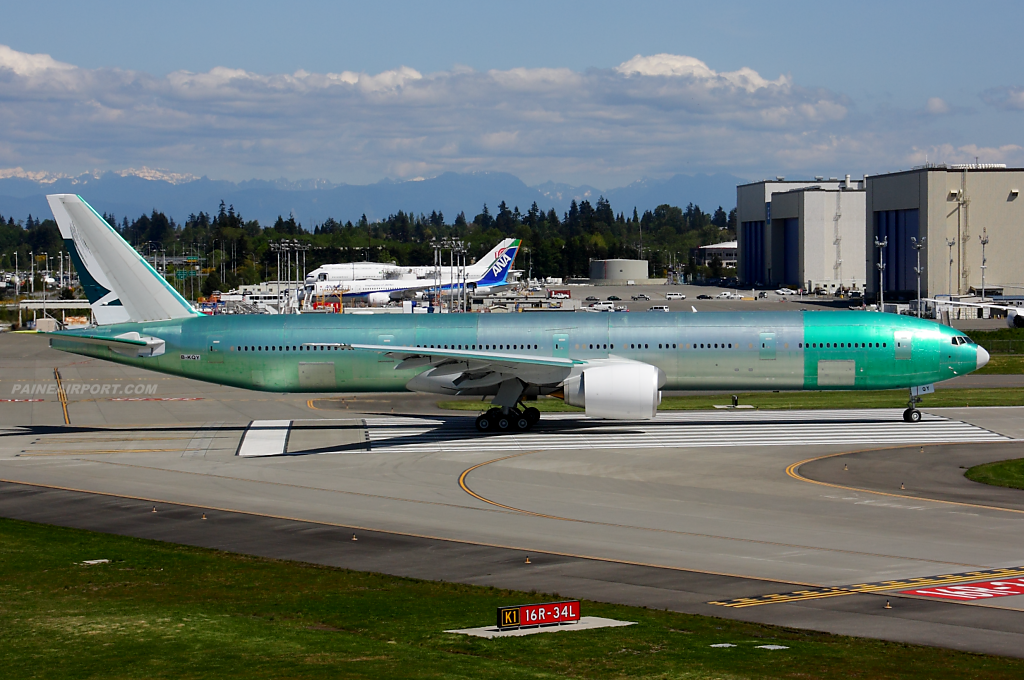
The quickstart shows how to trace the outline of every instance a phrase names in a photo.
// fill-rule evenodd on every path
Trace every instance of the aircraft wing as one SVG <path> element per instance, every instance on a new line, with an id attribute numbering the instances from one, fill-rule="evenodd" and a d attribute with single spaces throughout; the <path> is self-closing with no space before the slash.
<path id="1" fill-rule="evenodd" d="M 589 362 L 560 357 L 527 355 L 504 351 L 462 350 L 405 346 L 358 344 L 342 345 L 342 348 L 377 352 L 399 359 L 395 370 L 428 367 L 426 371 L 409 383 L 410 389 L 448 393 L 458 393 L 465 390 L 489 387 L 511 380 L 518 380 L 525 384 L 546 385 L 557 385 L 573 373 L 573 369 Z M 430 380 L 430 384 L 418 385 Z"/>

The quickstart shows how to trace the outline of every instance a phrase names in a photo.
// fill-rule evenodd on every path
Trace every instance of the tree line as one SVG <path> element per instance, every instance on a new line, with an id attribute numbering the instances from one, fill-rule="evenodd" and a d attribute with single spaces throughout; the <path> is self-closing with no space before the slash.
<path id="1" fill-rule="evenodd" d="M 670 267 L 682 273 L 695 273 L 692 250 L 698 246 L 735 239 L 735 208 L 728 213 L 721 207 L 708 214 L 692 202 L 684 208 L 665 204 L 641 213 L 614 212 L 608 200 L 602 197 L 593 204 L 588 200 L 573 201 L 567 211 L 541 210 L 535 202 L 524 212 L 501 201 L 493 210 L 486 204 L 471 220 L 462 211 L 450 221 L 440 211 L 416 214 L 400 210 L 384 219 L 340 222 L 332 218 L 305 227 L 292 216 L 279 216 L 273 224 L 262 225 L 256 220 L 247 220 L 232 206 L 221 203 L 216 211 L 192 213 L 182 225 L 156 209 L 133 220 L 104 213 L 102 217 L 142 254 L 193 255 L 201 258 L 209 284 L 223 290 L 276 278 L 277 256 L 270 243 L 284 239 L 295 240 L 309 246 L 305 256 L 308 271 L 324 263 L 367 260 L 393 262 L 402 267 L 433 264 L 432 240 L 452 238 L 465 242 L 470 260 L 481 257 L 504 237 L 521 238 L 523 245 L 516 265 L 532 277 L 588 277 L 590 259 L 637 258 L 642 254 L 650 262 L 651 276 L 663 276 Z M 24 222 L 0 216 L 0 267 L 13 270 L 16 251 L 22 268 L 27 268 L 30 253 L 59 252 L 63 244 L 53 219 L 41 220 L 30 215 Z"/>

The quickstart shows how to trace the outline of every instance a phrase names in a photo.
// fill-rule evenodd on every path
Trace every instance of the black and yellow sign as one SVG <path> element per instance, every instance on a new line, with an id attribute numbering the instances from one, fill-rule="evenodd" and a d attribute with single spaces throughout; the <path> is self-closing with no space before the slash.
<path id="1" fill-rule="evenodd" d="M 779 603 L 787 603 L 857 594 L 881 593 L 919 587 L 961 584 L 995 578 L 1007 578 L 1024 576 L 1024 566 L 1001 568 L 932 576 L 839 586 L 813 588 L 786 593 L 771 594 L 721 601 L 713 601 L 708 604 L 737 608 Z"/>
<path id="2" fill-rule="evenodd" d="M 499 607 L 497 610 L 497 627 L 500 629 L 520 627 L 520 605 L 509 607 Z"/>

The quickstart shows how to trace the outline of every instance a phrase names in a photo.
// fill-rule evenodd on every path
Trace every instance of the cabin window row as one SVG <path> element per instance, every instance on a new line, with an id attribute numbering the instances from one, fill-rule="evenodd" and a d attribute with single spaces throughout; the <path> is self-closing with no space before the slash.
<path id="1" fill-rule="evenodd" d="M 246 352 L 275 351 L 327 351 L 340 349 L 338 345 L 305 345 L 293 346 L 233 346 L 233 351 Z"/>
<path id="2" fill-rule="evenodd" d="M 539 345 L 519 344 L 509 345 L 501 344 L 480 344 L 479 350 L 528 350 L 530 349 L 537 350 Z M 477 350 L 479 345 L 474 344 L 472 345 L 453 344 L 449 345 L 431 344 L 419 344 L 415 346 L 421 348 L 440 349 Z"/>
<path id="3" fill-rule="evenodd" d="M 834 349 L 837 348 L 883 348 L 887 347 L 887 342 L 877 343 L 821 343 L 799 343 L 799 348 L 827 349 L 826 348 Z"/>

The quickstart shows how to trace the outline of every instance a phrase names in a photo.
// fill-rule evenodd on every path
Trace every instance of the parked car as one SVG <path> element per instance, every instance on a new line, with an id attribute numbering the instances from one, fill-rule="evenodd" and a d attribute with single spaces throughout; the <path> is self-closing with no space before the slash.
<path id="1" fill-rule="evenodd" d="M 715 296 L 716 299 L 732 299 L 734 295 L 733 293 L 727 291 L 723 292 L 722 292 Z"/>
<path id="2" fill-rule="evenodd" d="M 648 312 L 669 312 L 669 307 L 665 305 L 656 305 L 648 308 Z"/>
<path id="3" fill-rule="evenodd" d="M 699 294 L 697 297 L 698 300 L 709 300 L 713 299 L 712 296 L 705 294 Z"/>
<path id="4" fill-rule="evenodd" d="M 607 300 L 610 301 L 621 301 L 621 298 L 617 296 L 613 295 L 609 296 L 608 296 Z"/>
<path id="5" fill-rule="evenodd" d="M 675 292 L 665 293 L 666 300 L 686 300 L 686 295 L 682 293 Z"/>
<path id="6" fill-rule="evenodd" d="M 651 297 L 645 294 L 641 293 L 632 296 L 632 301 L 650 301 Z"/>
<path id="7" fill-rule="evenodd" d="M 586 301 L 591 302 L 596 302 L 600 299 L 596 296 L 591 295 L 591 296 L 586 297 Z"/>

